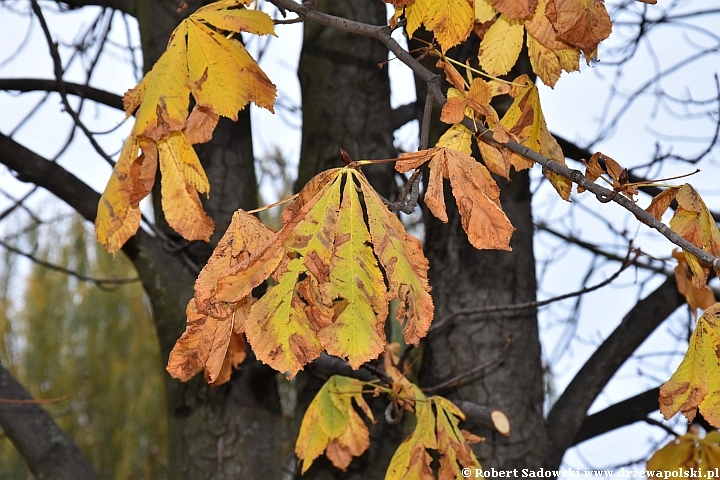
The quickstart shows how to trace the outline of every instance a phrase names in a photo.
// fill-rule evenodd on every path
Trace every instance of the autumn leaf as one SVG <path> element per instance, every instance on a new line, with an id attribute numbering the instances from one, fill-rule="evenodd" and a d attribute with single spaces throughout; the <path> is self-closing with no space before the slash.
<path id="1" fill-rule="evenodd" d="M 386 480 L 397 480 L 409 478 L 426 480 L 435 479 L 431 466 L 432 458 L 428 450 L 433 450 L 438 453 L 440 460 L 439 478 L 463 478 L 462 468 L 482 468 L 470 447 L 468 438 L 473 442 L 480 439 L 459 429 L 459 420 L 465 418 L 462 412 L 451 402 L 441 397 L 434 396 L 427 399 L 417 387 L 414 387 L 416 419 L 417 423 L 414 431 L 398 448 L 392 458 L 385 477 Z"/>
<path id="2" fill-rule="evenodd" d="M 362 396 L 363 381 L 336 375 L 328 380 L 316 395 L 305 412 L 295 446 L 295 452 L 302 463 L 301 473 L 304 474 L 310 467 L 316 458 L 324 452 L 335 467 L 345 471 L 354 456 L 359 456 L 368 448 L 370 441 L 368 428 L 353 406 L 352 401 L 374 422 L 372 412 Z"/>
<path id="3" fill-rule="evenodd" d="M 105 246 L 108 251 L 115 252 L 119 250 L 129 237 L 136 232 L 140 224 L 141 214 L 139 206 L 140 200 L 149 194 L 153 185 L 157 168 L 157 151 L 154 145 L 143 142 L 146 148 L 139 154 L 141 143 L 133 133 L 125 144 L 105 190 L 100 199 L 95 223 L 97 240 Z"/>
<path id="4" fill-rule="evenodd" d="M 272 111 L 276 89 L 239 41 L 231 39 L 225 33 L 246 31 L 258 35 L 273 34 L 272 20 L 264 12 L 245 8 L 246 1 L 224 0 L 201 8 L 180 23 L 171 36 L 166 51 L 138 85 L 124 94 L 123 103 L 127 115 L 136 114 L 135 124 L 100 202 L 96 224 L 96 237 L 111 252 L 117 251 L 138 228 L 140 215 L 137 203 L 150 192 L 141 179 L 127 173 L 132 164 L 138 164 L 137 149 L 156 152 L 155 163 L 159 160 L 162 182 L 163 211 L 170 226 L 187 240 L 208 240 L 214 227 L 202 208 L 197 193 L 208 193 L 209 186 L 203 169 L 190 145 L 209 141 L 220 115 L 237 120 L 237 112 L 251 101 Z M 196 102 L 192 114 L 187 113 L 191 94 Z M 130 202 L 128 192 L 134 192 Z M 136 198 L 139 192 L 145 193 L 142 197 Z"/>
<path id="5" fill-rule="evenodd" d="M 681 187 L 669 187 L 653 198 L 646 211 L 659 221 L 661 220 L 663 215 L 672 203 Z"/>
<path id="6" fill-rule="evenodd" d="M 495 9 L 511 19 L 520 19 L 528 17 L 532 15 L 536 8 L 538 0 L 492 0 L 492 3 Z"/>
<path id="7" fill-rule="evenodd" d="M 522 48 L 525 28 L 516 20 L 511 19 L 505 15 L 501 15 L 490 28 L 483 38 L 480 45 L 479 60 L 481 67 L 489 74 L 493 76 L 498 76 L 503 75 L 509 72 L 516 62 Z"/>
<path id="8" fill-rule="evenodd" d="M 422 24 L 433 33 L 443 52 L 467 39 L 472 29 L 475 17 L 472 3 L 467 0 L 446 0 L 442 1 L 430 0 L 416 0 L 415 2 L 405 7 L 407 22 L 406 30 L 410 38 L 416 30 Z"/>
<path id="9" fill-rule="evenodd" d="M 484 23 L 494 19 L 497 14 L 497 12 L 491 0 L 474 0 L 474 6 L 475 22 Z"/>
<path id="10" fill-rule="evenodd" d="M 648 461 L 646 471 L 678 471 L 680 476 L 692 476 L 692 471 L 698 472 L 699 470 L 712 471 L 720 466 L 720 433 L 716 431 L 709 432 L 704 438 L 694 432 L 690 431 L 684 435 L 675 438 L 656 452 Z"/>
<path id="11" fill-rule="evenodd" d="M 332 324 L 321 330 L 318 334 L 319 339 L 326 348 L 329 354 L 349 359 L 351 367 L 358 368 L 362 363 L 377 358 L 385 346 L 384 324 L 388 313 L 384 279 L 370 245 L 372 240 L 363 216 L 361 203 L 354 182 L 348 180 L 345 185 L 341 208 L 344 214 L 340 217 L 332 259 L 330 263 L 330 281 L 327 294 L 333 299 L 342 298 L 348 303 Z"/>
<path id="12" fill-rule="evenodd" d="M 516 85 L 525 85 L 521 87 L 514 87 L 510 94 L 515 96 L 513 102 L 506 112 L 501 121 L 504 128 L 518 139 L 520 143 L 545 156 L 565 166 L 565 157 L 558 143 L 549 132 L 541 107 L 538 89 L 532 81 L 524 74 L 512 81 Z M 545 174 L 563 200 L 569 200 L 572 184 L 571 180 L 547 170 Z M 516 155 L 507 154 L 510 162 L 518 171 L 532 166 L 533 162 L 520 158 Z"/>
<path id="13" fill-rule="evenodd" d="M 239 210 L 233 216 L 230 226 L 219 242 L 207 264 L 200 273 L 195 286 L 195 296 L 190 301 L 187 307 L 187 328 L 170 353 L 167 369 L 171 376 L 185 382 L 204 369 L 206 379 L 210 384 L 219 385 L 229 380 L 233 368 L 237 368 L 245 357 L 244 325 L 254 298 L 248 297 L 237 303 L 228 303 L 212 304 L 211 298 L 218 279 L 225 271 L 241 262 L 267 242 L 274 233 L 259 222 L 258 218 Z"/>
<path id="14" fill-rule="evenodd" d="M 243 212 L 236 213 L 233 223 L 200 276 L 196 288 L 195 298 L 203 314 L 213 318 L 227 318 L 239 311 L 249 309 L 242 322 L 244 332 L 257 358 L 289 376 L 294 375 L 323 351 L 345 358 L 353 368 L 377 357 L 385 346 L 384 324 L 390 300 L 400 299 L 397 317 L 403 324 L 406 342 L 416 344 L 426 333 L 434 315 L 427 279 L 428 266 L 419 241 L 406 233 L 397 217 L 390 213 L 361 173 L 348 167 L 324 172 L 313 178 L 286 209 L 283 218 L 284 225 L 277 234 L 257 225 L 257 219 Z M 273 284 L 257 302 L 251 296 L 252 290 L 269 278 Z"/>
<path id="15" fill-rule="evenodd" d="M 697 310 L 707 308 L 716 302 L 715 296 L 712 290 L 706 286 L 701 289 L 696 288 L 692 283 L 692 273 L 689 267 L 685 256 L 681 250 L 673 250 L 672 256 L 679 262 L 674 271 L 678 292 L 685 297 L 687 304 L 694 317 L 697 318 Z"/>
<path id="16" fill-rule="evenodd" d="M 599 43 L 610 35 L 612 28 L 612 23 L 606 8 L 602 0 L 548 0 L 546 7 L 546 16 L 551 22 L 557 34 L 556 37 L 560 40 L 583 51 L 587 56 L 595 52 Z"/>
<path id="17" fill-rule="evenodd" d="M 698 408 L 705 419 L 714 426 L 720 426 L 720 363 L 717 352 L 720 347 L 720 304 L 716 304 L 706 309 L 699 321 L 691 338 L 688 350 L 683 360 L 671 378 L 660 389 L 660 411 L 667 420 L 679 411 L 691 422 L 694 418 Z"/>
<path id="18" fill-rule="evenodd" d="M 628 181 L 628 174 L 627 169 L 623 168 L 619 163 L 610 157 L 599 152 L 597 152 L 591 156 L 590 161 L 584 162 L 586 166 L 585 178 L 592 182 L 602 177 L 608 182 L 614 191 L 622 194 L 634 201 L 634 196 L 638 194 L 638 187 Z M 578 194 L 585 191 L 584 187 L 578 186 Z M 607 175 L 609 179 L 602 176 Z"/>
<path id="19" fill-rule="evenodd" d="M 374 252 L 385 272 L 388 285 L 386 300 L 399 300 L 395 319 L 404 325 L 403 334 L 406 343 L 416 345 L 426 335 L 433 318 L 434 310 L 427 275 L 429 264 L 422 251 L 422 245 L 418 239 L 407 233 L 399 219 L 387 209 L 378 195 L 365 177 L 357 175 L 367 207 L 368 223 L 373 243 Z"/>
<path id="20" fill-rule="evenodd" d="M 425 200 L 426 205 L 437 218 L 444 222 L 448 221 L 444 199 L 443 186 L 443 178 L 449 179 L 461 217 L 461 222 L 470 242 L 475 248 L 484 249 L 512 250 L 509 244 L 514 228 L 503 211 L 499 200 L 500 190 L 487 169 L 470 156 L 461 152 L 447 148 L 436 148 L 429 151 L 418 152 L 422 158 L 425 153 L 432 153 L 433 157 L 429 164 L 430 174 Z M 415 169 L 415 162 L 411 160 L 415 154 L 405 154 L 396 164 L 396 170 L 403 172 L 408 171 L 411 166 Z"/>
<path id="21" fill-rule="evenodd" d="M 670 222 L 670 228 L 686 240 L 714 256 L 720 256 L 720 232 L 714 219 L 702 199 L 690 184 L 684 184 L 677 192 L 675 199 L 679 204 Z M 698 259 L 692 254 L 685 252 L 687 262 L 693 274 L 692 283 L 697 289 L 702 289 L 707 282 L 709 268 L 699 263 Z"/>

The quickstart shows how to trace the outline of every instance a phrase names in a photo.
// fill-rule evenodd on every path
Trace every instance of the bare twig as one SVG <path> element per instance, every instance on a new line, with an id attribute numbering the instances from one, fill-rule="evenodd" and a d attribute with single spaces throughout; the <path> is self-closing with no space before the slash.
<path id="1" fill-rule="evenodd" d="M 36 0 L 31 0 L 32 10 L 38 18 L 46 39 L 54 65 L 54 72 L 57 80 L 58 90 L 67 113 L 71 116 L 76 125 L 83 131 L 90 142 L 99 155 L 105 159 L 113 167 L 116 162 L 105 152 L 95 139 L 92 132 L 86 127 L 79 117 L 78 113 L 70 105 L 67 95 L 67 90 L 63 78 L 63 68 L 57 44 L 54 42 L 48 26 L 41 9 Z"/>
<path id="2" fill-rule="evenodd" d="M 606 286 L 619 277 L 624 270 L 635 263 L 637 253 L 631 257 L 631 254 L 636 251 L 631 250 L 625 258 L 619 269 L 612 275 L 603 281 L 590 287 L 586 287 L 576 291 L 564 294 L 541 301 L 534 301 L 515 304 L 490 306 L 473 309 L 459 310 L 450 314 L 438 321 L 435 321 L 429 330 L 428 335 L 433 334 L 443 329 L 452 325 L 454 320 L 460 316 L 523 310 L 536 308 L 569 298 L 580 296 Z"/>
<path id="3" fill-rule="evenodd" d="M 30 254 L 8 244 L 0 239 L 0 246 L 12 252 L 27 258 L 33 262 L 44 267 L 79 279 L 80 280 L 93 283 L 101 287 L 114 286 L 122 284 L 132 283 L 140 281 L 138 277 L 132 278 L 119 279 L 105 278 L 98 278 L 90 277 L 80 273 L 38 258 Z"/>

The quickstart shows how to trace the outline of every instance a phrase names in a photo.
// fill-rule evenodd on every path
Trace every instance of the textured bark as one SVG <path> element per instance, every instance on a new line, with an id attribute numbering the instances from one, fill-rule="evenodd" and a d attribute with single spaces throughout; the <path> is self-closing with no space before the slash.
<path id="1" fill-rule="evenodd" d="M 25 459 L 31 471 L 38 479 L 69 480 L 83 479 L 92 480 L 99 478 L 96 473 L 70 437 L 58 426 L 50 415 L 39 404 L 0 403 L 0 426 Z M 0 396 L 3 400 L 32 401 L 32 397 L 18 381 L 0 364 Z"/>
<path id="2" fill-rule="evenodd" d="M 210 390 L 200 377 L 184 385 L 166 376 L 166 385 L 170 446 L 168 478 L 280 478 L 282 469 L 280 437 L 281 419 L 277 393 L 275 371 L 248 360 L 227 385 Z M 195 241 L 184 250 L 197 265 L 203 265 L 229 224 L 233 212 L 239 208 L 252 209 L 257 205 L 257 187 L 254 166 L 249 107 L 240 112 L 238 123 L 222 118 L 209 143 L 197 147 L 197 152 L 211 185 L 210 198 L 202 198 L 206 211 L 214 220 L 216 228 L 210 244 Z M 175 0 L 154 0 L 137 3 L 136 13 L 140 28 L 146 69 L 150 68 L 165 50 L 169 36 L 179 21 L 198 7 L 201 1 L 188 2 L 190 7 L 178 14 Z M 185 307 L 192 294 L 194 278 L 190 277 L 181 287 L 173 284 L 158 285 L 154 293 L 149 292 L 156 325 L 172 332 L 161 344 L 164 360 L 185 326 Z M 162 216 L 158 195 L 154 195 L 156 222 L 170 238 L 179 238 L 166 225 Z"/>
<path id="3" fill-rule="evenodd" d="M 298 72 L 302 92 L 303 120 L 301 158 L 296 191 L 318 172 L 343 165 L 339 156 L 339 149 L 344 148 L 354 160 L 393 158 L 396 151 L 393 147 L 394 116 L 390 104 L 390 87 L 387 68 L 379 68 L 378 63 L 386 61 L 388 56 L 387 49 L 375 39 L 345 33 L 309 22 L 305 24 L 303 47 Z M 386 15 L 383 3 L 370 0 L 345 1 L 339 0 L 322 0 L 315 10 L 374 25 L 386 24 Z M 393 189 L 392 164 L 365 167 L 364 172 L 382 195 L 389 196 Z"/>
<path id="4" fill-rule="evenodd" d="M 428 337 L 422 355 L 421 386 L 430 387 L 480 365 L 491 363 L 502 357 L 501 361 L 458 388 L 442 393 L 451 399 L 466 401 L 503 411 L 510 420 L 511 434 L 508 439 L 489 428 L 479 428 L 473 432 L 488 439 L 476 449 L 483 467 L 508 468 L 539 468 L 546 454 L 547 439 L 543 415 L 543 390 L 541 356 L 536 311 L 520 312 L 463 316 L 449 328 L 436 331 Z M 511 183 L 496 179 L 501 188 L 501 202 L 504 210 L 516 229 L 511 240 L 512 252 L 480 251 L 471 246 L 464 231 L 448 184 L 444 187 L 449 221 L 444 224 L 427 214 L 425 222 L 426 228 L 425 252 L 429 262 L 436 321 L 458 310 L 535 301 L 536 285 L 531 208 L 531 197 L 527 172 L 512 175 Z M 525 56 L 511 76 L 532 72 Z M 463 51 L 450 55 L 461 60 L 469 56 Z M 500 113 L 509 105 L 495 105 Z M 508 338 L 512 339 L 509 348 L 503 353 Z M 417 98 L 423 98 L 424 92 L 419 89 Z"/>
<path id="5" fill-rule="evenodd" d="M 391 158 L 397 155 L 393 145 L 393 131 L 397 121 L 390 104 L 390 87 L 387 69 L 378 67 L 388 56 L 387 49 L 377 40 L 341 32 L 331 28 L 309 22 L 305 24 L 303 47 L 298 72 L 302 93 L 303 117 L 302 145 L 297 190 L 318 172 L 343 165 L 338 154 L 341 147 L 347 151 L 353 159 L 370 159 Z M 372 406 L 378 422 L 371 426 L 371 445 L 369 451 L 351 463 L 347 473 L 336 470 L 324 457 L 319 458 L 302 479 L 376 479 L 383 478 L 391 457 L 402 438 L 400 425 L 390 426 L 382 419 L 386 401 L 382 399 L 373 399 Z M 314 10 L 374 25 L 383 25 L 386 21 L 385 4 L 372 0 L 322 0 Z M 364 173 L 383 196 L 392 197 L 394 185 L 392 164 L 364 167 Z M 309 375 L 301 375 L 298 382 L 298 417 L 295 428 L 299 428 L 299 422 L 307 406 L 324 381 Z"/>

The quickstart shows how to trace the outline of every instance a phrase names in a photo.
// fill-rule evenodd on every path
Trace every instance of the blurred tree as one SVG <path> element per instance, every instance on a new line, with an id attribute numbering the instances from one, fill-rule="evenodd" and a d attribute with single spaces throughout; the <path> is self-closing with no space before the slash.
<path id="1" fill-rule="evenodd" d="M 0 322 L 0 361 L 38 398 L 70 397 L 47 406 L 60 426 L 69 433 L 103 479 L 165 479 L 167 456 L 167 425 L 164 394 L 159 367 L 162 363 L 149 309 L 140 283 L 90 282 L 37 263 L 19 262 L 16 254 L 5 250 L 5 266 L 0 273 L 2 316 Z M 95 279 L 130 278 L 135 275 L 132 265 L 122 255 L 114 259 L 97 244 L 82 219 L 75 217 L 70 221 L 32 229 L 14 239 L 16 245 L 25 247 L 38 260 L 64 266 L 69 270 Z M 0 444 L 0 478 L 31 478 L 26 465 L 6 437 Z"/>

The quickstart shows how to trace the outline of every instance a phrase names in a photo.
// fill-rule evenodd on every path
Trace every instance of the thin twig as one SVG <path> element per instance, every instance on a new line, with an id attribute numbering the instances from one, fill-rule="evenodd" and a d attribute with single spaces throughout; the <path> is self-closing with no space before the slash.
<path id="1" fill-rule="evenodd" d="M 541 301 L 535 301 L 506 305 L 499 305 L 489 306 L 473 309 L 459 310 L 450 314 L 438 321 L 434 322 L 428 332 L 428 336 L 442 329 L 452 325 L 454 319 L 460 316 L 523 310 L 538 308 L 559 301 L 569 298 L 580 296 L 606 286 L 619 277 L 619 276 L 625 269 L 634 264 L 638 253 L 631 249 L 618 270 L 612 275 L 605 280 L 591 287 L 586 287 L 576 291 L 564 294 Z M 636 253 L 631 259 L 630 256 L 634 252 Z"/>
<path id="2" fill-rule="evenodd" d="M 420 389 L 424 392 L 430 394 L 448 388 L 460 386 L 468 379 L 473 377 L 484 370 L 500 362 L 504 357 L 513 340 L 511 334 L 507 339 L 507 340 L 500 354 L 490 361 L 476 367 L 460 374 L 448 380 L 434 386 Z"/>
<path id="3" fill-rule="evenodd" d="M 58 265 L 53 264 L 33 256 L 33 255 L 16 248 L 1 240 L 0 241 L 0 245 L 10 251 L 26 258 L 39 265 L 52 270 L 57 271 L 76 278 L 80 280 L 93 283 L 101 287 L 112 286 L 116 286 L 122 284 L 132 283 L 140 281 L 138 277 L 132 278 L 119 279 L 103 278 L 98 278 L 90 277 L 80 273 Z"/>
<path id="4" fill-rule="evenodd" d="M 52 36 L 41 9 L 36 0 L 31 0 L 32 10 L 38 18 L 46 39 L 54 65 L 54 72 L 56 77 L 58 88 L 58 92 L 61 96 L 62 102 L 67 112 L 72 118 L 76 125 L 83 131 L 90 142 L 99 155 L 105 159 L 113 168 L 116 162 L 109 156 L 105 152 L 95 139 L 92 132 L 86 127 L 70 104 L 67 95 L 67 91 L 64 83 L 62 62 L 57 45 L 53 40 Z"/>

